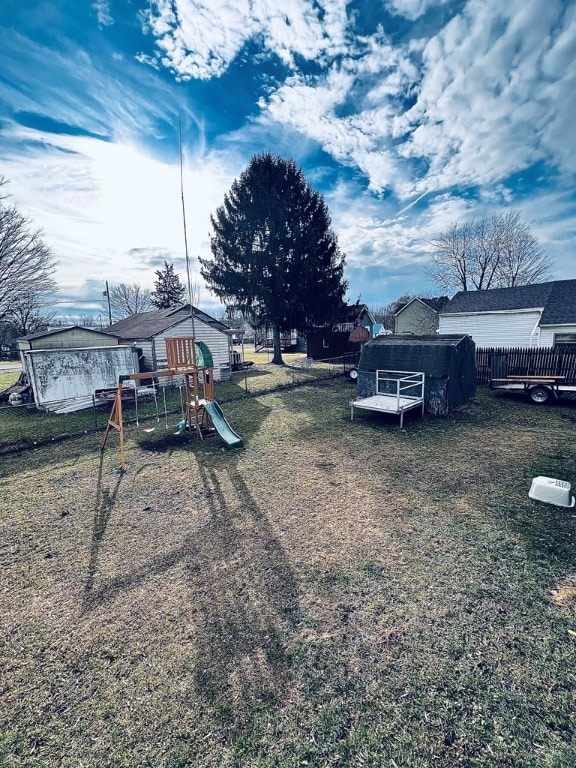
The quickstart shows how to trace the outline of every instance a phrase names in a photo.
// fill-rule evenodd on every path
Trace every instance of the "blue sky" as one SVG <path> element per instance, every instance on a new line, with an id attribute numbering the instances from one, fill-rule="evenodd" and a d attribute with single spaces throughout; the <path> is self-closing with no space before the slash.
<path id="1" fill-rule="evenodd" d="M 405 293 L 436 293 L 425 274 L 432 239 L 454 221 L 518 208 L 554 262 L 553 278 L 576 278 L 576 140 L 576 3 L 561 0 L 205 0 L 1 0 L 0 13 L 0 174 L 8 178 L 15 203 L 40 226 L 58 258 L 59 310 L 73 313 L 98 312 L 105 280 L 153 286 L 154 272 L 167 260 L 185 277 L 178 155 L 178 116 L 183 125 L 185 198 L 192 271 L 197 272 L 197 255 L 209 255 L 210 216 L 255 152 L 269 151 L 296 159 L 312 185 L 324 195 L 347 262 L 348 296 L 378 307 Z M 213 312 L 218 302 L 203 289 L 200 307 Z"/>

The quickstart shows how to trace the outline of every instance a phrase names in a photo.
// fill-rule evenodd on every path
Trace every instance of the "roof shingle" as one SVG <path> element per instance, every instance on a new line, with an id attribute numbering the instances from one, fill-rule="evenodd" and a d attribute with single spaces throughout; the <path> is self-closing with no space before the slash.
<path id="1" fill-rule="evenodd" d="M 125 339 L 150 339 L 183 321 L 190 311 L 190 305 L 181 306 L 147 312 L 139 313 L 113 324 L 104 330 L 108 333 L 113 334 Z M 224 333 L 230 330 L 228 326 L 198 309 L 192 308 L 194 318 Z"/>
<path id="2" fill-rule="evenodd" d="M 540 325 L 550 325 L 576 323 L 576 280 L 562 280 L 530 285 L 477 291 L 458 292 L 442 310 L 441 314 L 511 311 L 525 309 L 543 309 Z"/>

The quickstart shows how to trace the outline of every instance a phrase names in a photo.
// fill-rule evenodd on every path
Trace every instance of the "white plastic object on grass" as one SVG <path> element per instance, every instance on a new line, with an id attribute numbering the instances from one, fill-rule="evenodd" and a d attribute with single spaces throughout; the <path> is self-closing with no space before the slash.
<path id="1" fill-rule="evenodd" d="M 576 499 L 571 492 L 571 484 L 565 481 L 543 476 L 533 478 L 529 493 L 530 498 L 540 501 L 563 507 L 574 507 L 576 503 Z"/>

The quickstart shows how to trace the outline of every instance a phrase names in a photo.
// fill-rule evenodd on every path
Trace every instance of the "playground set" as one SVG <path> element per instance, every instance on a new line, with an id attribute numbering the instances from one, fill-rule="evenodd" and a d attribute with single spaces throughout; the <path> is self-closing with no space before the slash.
<path id="1" fill-rule="evenodd" d="M 242 438 L 231 428 L 214 396 L 214 372 L 212 355 L 204 342 L 196 342 L 193 337 L 175 337 L 166 339 L 167 368 L 151 372 L 135 373 L 120 377 L 111 412 L 102 442 L 102 450 L 106 445 L 111 428 L 119 432 L 121 469 L 125 467 L 124 429 L 122 411 L 122 400 L 124 384 L 132 380 L 136 402 L 138 395 L 138 382 L 166 377 L 182 377 L 184 382 L 185 408 L 182 420 L 179 422 L 177 434 L 184 432 L 195 433 L 201 441 L 208 434 L 218 433 L 229 448 L 242 446 Z"/>

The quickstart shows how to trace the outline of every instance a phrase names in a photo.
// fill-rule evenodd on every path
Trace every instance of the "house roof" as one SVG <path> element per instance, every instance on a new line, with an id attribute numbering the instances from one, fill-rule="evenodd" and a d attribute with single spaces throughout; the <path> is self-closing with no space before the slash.
<path id="1" fill-rule="evenodd" d="M 354 323 L 359 321 L 363 313 L 366 312 L 371 320 L 371 322 L 375 322 L 367 305 L 355 303 L 351 305 L 345 305 L 342 314 L 341 323 Z"/>
<path id="2" fill-rule="evenodd" d="M 476 291 L 458 292 L 442 310 L 442 314 L 508 311 L 527 309 L 543 309 L 539 325 L 552 325 L 576 323 L 576 280 L 562 280 L 523 286 Z"/>
<path id="3" fill-rule="evenodd" d="M 349 341 L 355 343 L 363 343 L 369 340 L 370 336 L 370 333 L 368 329 L 358 324 L 350 333 L 349 337 Z"/>
<path id="4" fill-rule="evenodd" d="M 557 281 L 552 284 L 553 286 L 540 321 L 540 325 L 551 325 L 572 323 L 576 323 L 576 280 L 567 280 L 563 281 Z"/>
<path id="5" fill-rule="evenodd" d="M 182 305 L 176 307 L 135 314 L 108 327 L 105 331 L 125 339 L 149 339 L 162 333 L 186 319 L 190 311 L 190 305 Z M 224 333 L 231 331 L 228 326 L 196 308 L 192 307 L 194 318 Z"/>
<path id="6" fill-rule="evenodd" d="M 440 297 L 430 297 L 432 298 L 424 297 L 418 297 L 422 302 L 431 308 L 436 312 L 440 312 L 443 307 L 447 304 L 449 300 L 448 296 L 442 296 Z"/>
<path id="7" fill-rule="evenodd" d="M 73 330 L 81 330 L 84 332 L 95 333 L 99 335 L 116 336 L 113 332 L 90 328 L 77 325 L 67 326 L 54 328 L 29 334 L 18 338 L 18 341 L 23 340 L 29 341 L 54 335 Z"/>
<path id="8" fill-rule="evenodd" d="M 415 297 L 405 303 L 400 305 L 394 315 L 397 315 L 401 312 L 408 306 L 415 301 L 419 301 L 432 309 L 436 313 L 440 312 L 449 300 L 447 296 L 440 297 L 434 297 L 430 298 L 426 297 Z"/>
<path id="9" fill-rule="evenodd" d="M 376 348 L 380 347 L 399 346 L 411 347 L 416 346 L 435 346 L 439 347 L 446 346 L 458 346 L 463 340 L 467 338 L 467 334 L 445 334 L 423 335 L 401 334 L 392 334 L 384 336 L 379 336 L 368 343 Z"/>

